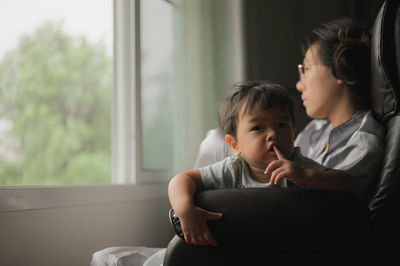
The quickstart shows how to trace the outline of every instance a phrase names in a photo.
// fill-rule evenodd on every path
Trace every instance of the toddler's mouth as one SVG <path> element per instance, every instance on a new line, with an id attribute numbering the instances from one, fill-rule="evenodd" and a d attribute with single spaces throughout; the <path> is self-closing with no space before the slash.
<path id="1" fill-rule="evenodd" d="M 279 147 L 275 144 L 273 143 L 271 144 L 267 147 L 267 151 L 268 153 L 271 152 L 275 153 L 274 148 L 275 145 L 279 150 Z"/>
<path id="2" fill-rule="evenodd" d="M 270 144 L 272 145 L 268 146 L 267 151 L 267 156 L 271 158 L 272 157 L 277 157 L 276 152 L 275 154 L 274 146 L 279 147 L 274 144 Z"/>

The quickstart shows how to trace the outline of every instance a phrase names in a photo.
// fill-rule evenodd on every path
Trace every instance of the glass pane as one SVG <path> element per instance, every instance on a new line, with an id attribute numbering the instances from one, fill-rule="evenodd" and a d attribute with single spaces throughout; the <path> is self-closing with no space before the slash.
<path id="1" fill-rule="evenodd" d="M 141 91 L 142 99 L 141 103 L 142 109 L 142 168 L 148 170 L 165 170 L 171 168 L 173 163 L 172 148 L 173 150 L 172 125 L 173 90 L 171 85 L 173 72 L 173 37 L 172 24 L 173 20 L 172 13 L 172 4 L 164 0 L 145 0 L 141 2 Z"/>
<path id="2" fill-rule="evenodd" d="M 111 183 L 111 127 L 112 47 L 113 36 L 112 31 L 112 0 L 55 0 L 14 0 L 0 2 L 0 78 L 0 185 L 71 184 Z"/>

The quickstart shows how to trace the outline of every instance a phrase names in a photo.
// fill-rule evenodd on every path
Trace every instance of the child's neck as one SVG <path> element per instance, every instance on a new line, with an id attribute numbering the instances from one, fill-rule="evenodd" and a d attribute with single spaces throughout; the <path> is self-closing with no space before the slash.
<path id="1" fill-rule="evenodd" d="M 266 170 L 264 169 L 249 165 L 250 173 L 251 173 L 251 177 L 256 181 L 260 183 L 269 183 L 270 178 L 271 174 L 266 175 L 264 172 Z"/>

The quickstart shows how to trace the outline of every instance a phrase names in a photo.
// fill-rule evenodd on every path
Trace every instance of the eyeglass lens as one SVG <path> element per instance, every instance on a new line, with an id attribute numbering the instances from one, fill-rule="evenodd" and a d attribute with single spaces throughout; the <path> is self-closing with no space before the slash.
<path id="1" fill-rule="evenodd" d="M 299 78 L 302 82 L 304 79 L 304 68 L 302 64 L 299 64 L 298 67 Z"/>

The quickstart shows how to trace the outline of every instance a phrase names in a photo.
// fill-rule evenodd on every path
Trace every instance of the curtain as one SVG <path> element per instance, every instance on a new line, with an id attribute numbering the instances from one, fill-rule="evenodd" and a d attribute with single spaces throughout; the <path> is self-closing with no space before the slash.
<path id="1" fill-rule="evenodd" d="M 218 107 L 221 101 L 228 95 L 233 84 L 243 79 L 243 58 L 241 20 L 241 0 L 182 0 L 173 2 L 174 8 L 174 33 L 175 61 L 174 90 L 175 94 L 174 115 L 174 171 L 180 171 L 193 168 L 197 156 L 199 145 L 209 129 L 218 127 Z"/>

